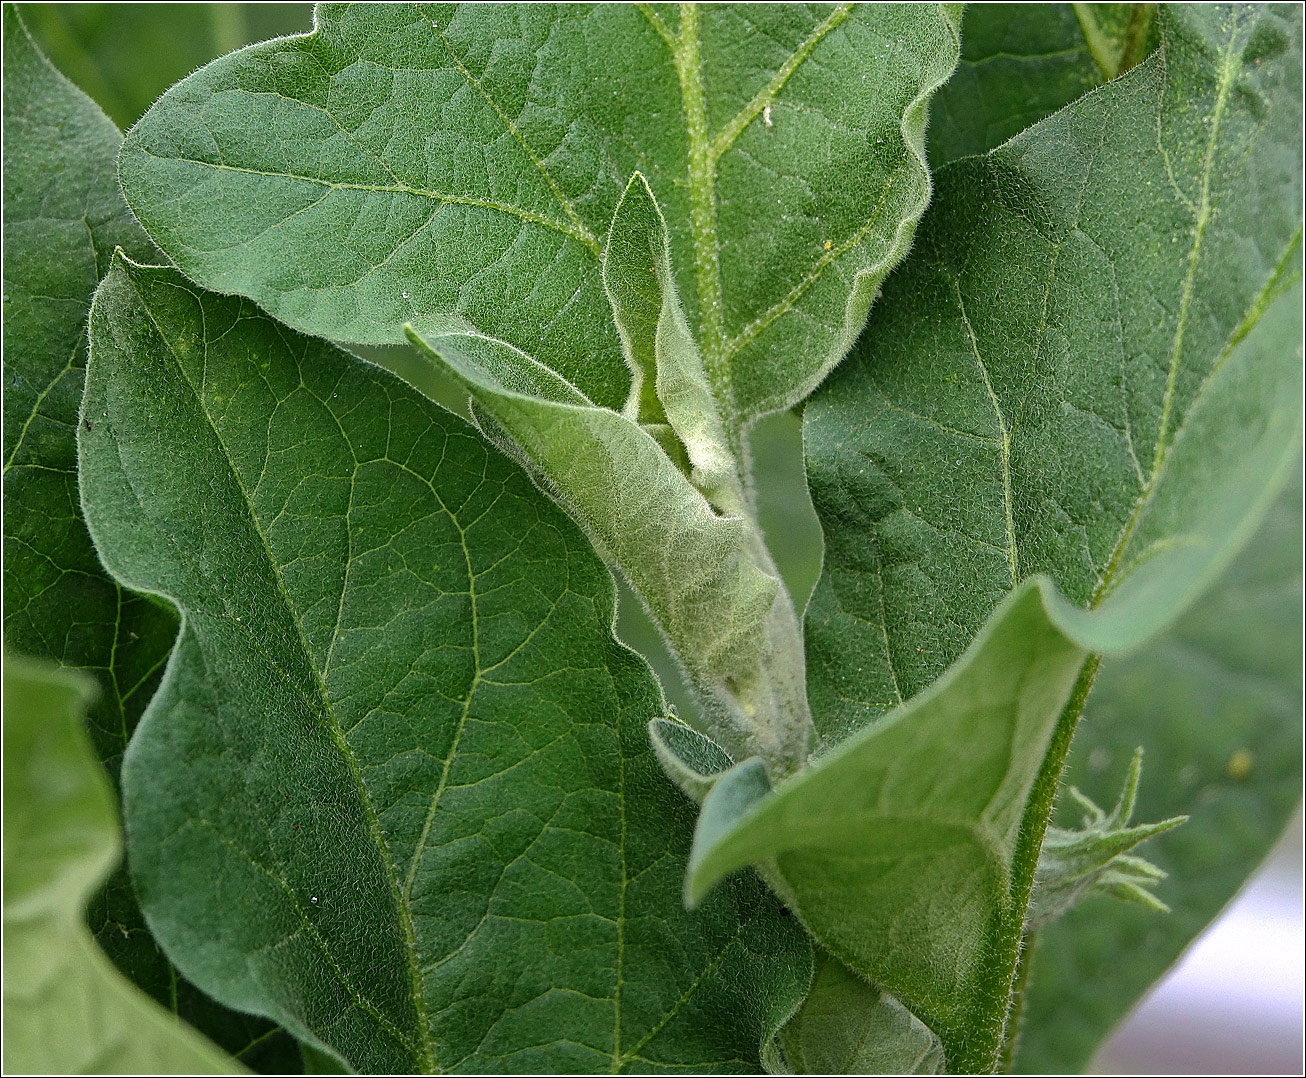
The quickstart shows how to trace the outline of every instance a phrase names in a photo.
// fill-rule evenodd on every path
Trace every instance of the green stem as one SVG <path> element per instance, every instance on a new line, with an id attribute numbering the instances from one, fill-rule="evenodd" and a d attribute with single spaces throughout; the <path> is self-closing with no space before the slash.
<path id="1" fill-rule="evenodd" d="M 1022 1017 L 1026 990 L 1035 940 L 1035 935 L 1031 932 L 1024 937 L 1014 981 L 1011 1002 L 1007 1018 L 998 1064 L 998 1072 L 1005 1074 L 1010 1074 L 1020 1031 L 1020 1022 Z"/>
<path id="2" fill-rule="evenodd" d="M 991 933 L 981 961 L 983 970 L 971 994 L 973 1003 L 944 1041 L 950 1073 L 992 1074 L 1001 1066 L 1005 1047 L 1015 1039 L 1013 1015 L 1018 1009 L 1017 988 L 1023 950 L 1025 918 L 1040 852 L 1073 735 L 1096 676 L 1101 656 L 1089 653 L 1081 667 L 1075 686 L 1057 721 L 1043 764 L 1030 792 L 1022 818 L 1012 865 L 1008 900 Z"/>

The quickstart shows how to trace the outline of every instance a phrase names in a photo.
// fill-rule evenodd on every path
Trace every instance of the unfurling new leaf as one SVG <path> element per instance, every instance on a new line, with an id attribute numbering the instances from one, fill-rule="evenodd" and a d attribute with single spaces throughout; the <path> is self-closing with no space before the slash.
<path id="1" fill-rule="evenodd" d="M 1147 861 L 1127 853 L 1148 839 L 1186 821 L 1187 817 L 1176 817 L 1153 824 L 1129 826 L 1137 794 L 1143 750 L 1136 751 L 1118 801 L 1109 815 L 1072 785 L 1067 792 L 1084 813 L 1080 829 L 1048 828 L 1045 834 L 1027 914 L 1028 929 L 1038 929 L 1090 894 L 1101 893 L 1134 902 L 1162 913 L 1170 909 L 1148 888 L 1167 874 Z"/>

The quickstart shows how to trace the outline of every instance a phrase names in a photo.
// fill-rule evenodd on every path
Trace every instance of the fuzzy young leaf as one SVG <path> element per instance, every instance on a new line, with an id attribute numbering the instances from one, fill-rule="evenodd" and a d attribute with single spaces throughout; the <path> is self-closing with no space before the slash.
<path id="1" fill-rule="evenodd" d="M 93 752 L 82 721 L 94 691 L 89 679 L 58 667 L 6 654 L 3 673 L 4 847 L 4 1068 L 7 1073 L 243 1073 L 243 1068 L 127 981 L 107 959 L 85 927 L 85 907 L 120 858 L 121 846 L 113 789 Z"/>
<path id="2" fill-rule="evenodd" d="M 806 752 L 808 724 L 757 723 L 757 715 L 807 718 L 801 683 L 780 685 L 798 691 L 797 700 L 767 700 L 746 711 L 737 698 L 753 687 L 778 696 L 766 676 L 767 632 L 777 606 L 785 601 L 777 575 L 760 567 L 753 556 L 757 543 L 752 523 L 743 516 L 720 516 L 643 426 L 613 410 L 595 404 L 547 368 L 503 342 L 471 334 L 451 334 L 425 339 L 413 333 L 412 341 L 466 384 L 477 402 L 475 413 L 484 431 L 518 459 L 569 510 L 601 552 L 628 577 L 677 651 L 704 706 L 704 721 L 713 737 L 738 759 L 760 753 L 769 761 L 787 761 L 792 769 Z"/>
<path id="3" fill-rule="evenodd" d="M 172 88 L 132 131 L 122 158 L 123 188 L 149 233 L 188 275 L 211 289 L 244 294 L 293 327 L 339 340 L 400 343 L 407 322 L 427 336 L 456 316 L 538 358 L 603 407 L 621 408 L 630 382 L 600 285 L 602 239 L 629 175 L 641 169 L 667 213 L 676 281 L 726 422 L 734 428 L 806 396 L 851 345 L 883 277 L 904 254 L 930 191 L 921 142 L 929 96 L 951 74 L 958 52 L 955 10 L 948 6 L 684 6 L 679 12 L 652 5 L 322 5 L 312 34 L 269 42 L 212 63 Z"/>
<path id="4" fill-rule="evenodd" d="M 1127 853 L 1150 838 L 1186 821 L 1187 817 L 1176 817 L 1153 824 L 1129 826 L 1137 794 L 1143 752 L 1139 748 L 1132 759 L 1124 788 L 1110 815 L 1072 785 L 1067 792 L 1084 813 L 1080 828 L 1071 829 L 1049 827 L 1045 833 L 1025 923 L 1030 930 L 1038 930 L 1084 898 L 1098 892 L 1138 903 L 1157 912 L 1170 911 L 1148 888 L 1167 874 L 1150 863 Z"/>
<path id="5" fill-rule="evenodd" d="M 691 808 L 663 779 L 647 743 L 646 722 L 665 708 L 646 664 L 614 639 L 612 578 L 565 516 L 464 424 L 393 377 L 325 343 L 291 334 L 243 301 L 204 293 L 173 272 L 116 261 L 92 308 L 86 412 L 104 419 L 81 436 L 82 486 L 89 524 L 108 567 L 129 585 L 166 595 L 182 609 L 185 629 L 124 764 L 126 818 L 137 887 L 156 933 L 181 969 L 223 1002 L 274 1017 L 303 1040 L 330 1048 L 357 1069 L 710 1070 L 755 1065 L 762 1042 L 791 1011 L 808 979 L 809 946 L 756 881 L 744 881 L 701 916 L 678 905 Z"/>

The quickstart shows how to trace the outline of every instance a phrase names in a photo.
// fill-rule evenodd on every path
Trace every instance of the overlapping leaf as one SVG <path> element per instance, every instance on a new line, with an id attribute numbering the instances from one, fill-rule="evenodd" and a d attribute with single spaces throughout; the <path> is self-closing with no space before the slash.
<path id="1" fill-rule="evenodd" d="M 127 981 L 108 961 L 85 927 L 85 905 L 120 858 L 121 844 L 112 787 L 96 759 L 82 722 L 93 690 L 88 678 L 6 653 L 4 667 L 4 1068 L 8 1073 L 238 1073 L 244 1069 Z"/>
<path id="2" fill-rule="evenodd" d="M 936 200 L 909 264 L 894 276 L 856 352 L 806 410 L 808 472 L 827 543 L 824 572 L 808 614 L 809 684 L 815 721 L 822 736 L 834 741 L 921 690 L 963 650 L 1000 597 L 1029 574 L 1047 571 L 1075 604 L 1092 601 L 1118 569 L 1137 508 L 1147 504 L 1169 445 L 1212 371 L 1296 271 L 1300 239 L 1300 21 L 1292 9 L 1165 7 L 1160 13 L 1165 48 L 1143 64 L 988 155 L 941 169 Z M 1292 349 L 1298 330 L 1289 317 L 1274 348 Z"/>
<path id="3" fill-rule="evenodd" d="M 737 864 L 773 864 L 774 882 L 827 948 L 889 989 L 942 1036 L 951 1069 L 985 1068 L 995 1063 L 1032 875 L 1059 765 L 1083 693 L 1057 722 L 1077 677 L 1086 689 L 1089 652 L 1127 652 L 1159 632 L 1220 572 L 1263 514 L 1300 452 L 1300 309 L 1294 191 L 1299 21 L 1290 14 L 1201 9 L 1165 13 L 1166 52 L 990 155 L 944 169 L 939 208 L 866 335 L 862 353 L 807 410 L 808 461 L 829 546 L 810 628 L 815 720 L 831 751 L 772 796 L 746 763 L 716 783 L 704 806 L 691 873 L 692 894 Z M 945 677 L 917 696 L 1006 591 L 1040 569 L 1052 572 L 1066 595 L 1022 585 Z M 1095 157 L 1099 145 L 1139 147 L 1127 168 Z M 1161 168 L 1165 182 L 1149 187 L 1150 168 Z M 1219 257 L 1218 279 L 1202 259 Z M 912 702 L 873 725 L 904 698 Z"/>
<path id="4" fill-rule="evenodd" d="M 182 969 L 221 1001 L 269 1016 L 363 1070 L 504 1069 L 550 1070 L 747 1069 L 756 1065 L 761 1042 L 793 1008 L 808 976 L 807 942 L 756 882 L 745 881 L 695 916 L 679 905 L 690 808 L 659 774 L 644 726 L 664 705 L 645 664 L 612 638 L 612 580 L 568 519 L 463 423 L 387 374 L 325 344 L 288 333 L 244 302 L 201 292 L 174 272 L 117 261 L 96 298 L 82 440 L 82 488 L 93 535 L 110 569 L 128 584 L 171 597 L 186 623 L 161 688 L 135 737 L 124 769 L 128 833 L 138 890 L 154 930 Z"/>
<path id="5" fill-rule="evenodd" d="M 5 7 L 4 184 L 4 464 L 5 634 L 8 647 L 93 672 L 99 687 L 88 717 L 96 751 L 115 779 L 126 742 L 152 692 L 176 632 L 176 615 L 151 601 L 125 592 L 103 572 L 83 523 L 77 497 L 75 436 L 83 382 L 86 316 L 91 296 L 116 244 L 142 256 L 152 249 L 122 202 L 114 176 L 114 160 L 122 137 L 100 110 L 55 71 L 37 51 L 11 6 Z M 235 1054 L 282 1071 L 298 1067 L 299 1052 L 287 1037 L 269 1037 L 266 1023 L 219 1008 L 179 978 L 152 942 L 123 869 L 113 874 L 91 903 L 90 920 L 100 945 L 130 978 Z"/>
<path id="6" fill-rule="evenodd" d="M 967 6 L 962 29 L 962 53 L 956 71 L 931 104 L 928 145 L 930 165 L 936 168 L 949 161 L 990 150 L 1144 59 L 1155 45 L 1154 3 L 986 3 Z"/>
<path id="7" fill-rule="evenodd" d="M 472 333 L 422 337 L 410 328 L 412 343 L 468 386 L 482 429 L 522 461 L 544 488 L 566 506 L 597 546 L 628 578 L 679 657 L 701 704 L 703 726 L 739 760 L 759 754 L 778 776 L 797 768 L 807 753 L 809 734 L 800 633 L 795 614 L 752 518 L 739 469 L 679 303 L 671 272 L 667 227 L 642 175 L 630 180 L 608 232 L 603 277 L 631 376 L 631 391 L 621 413 L 592 402 L 579 389 L 512 345 Z"/>
<path id="8" fill-rule="evenodd" d="M 621 407 L 629 382 L 600 283 L 602 238 L 628 176 L 643 170 L 670 222 L 675 276 L 714 388 L 732 426 L 802 398 L 849 348 L 884 274 L 903 256 L 929 193 L 922 142 L 927 99 L 951 72 L 957 56 L 956 15 L 951 9 L 842 4 L 834 8 L 628 5 L 321 5 L 313 34 L 255 46 L 210 65 L 171 89 L 130 134 L 122 160 L 124 190 L 147 230 L 186 273 L 211 289 L 244 294 L 293 327 L 344 341 L 398 342 L 406 322 L 425 335 L 445 329 L 452 314 L 536 357 L 602 406 Z"/>

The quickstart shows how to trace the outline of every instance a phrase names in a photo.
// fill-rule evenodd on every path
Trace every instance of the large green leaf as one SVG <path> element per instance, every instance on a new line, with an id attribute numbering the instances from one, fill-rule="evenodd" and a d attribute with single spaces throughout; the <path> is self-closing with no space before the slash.
<path id="1" fill-rule="evenodd" d="M 958 51 L 955 10 L 939 7 L 740 5 L 461 5 L 319 5 L 314 34 L 259 45 L 209 65 L 171 89 L 130 134 L 120 168 L 127 197 L 148 231 L 184 272 L 209 288 L 246 295 L 297 329 L 357 343 L 401 342 L 405 322 L 425 334 L 445 329 L 452 314 L 532 355 L 602 406 L 621 407 L 630 381 L 599 280 L 603 237 L 628 177 L 642 170 L 668 216 L 676 280 L 732 437 L 755 415 L 785 407 L 809 392 L 852 343 L 881 279 L 904 254 L 930 191 L 922 146 L 927 98 L 951 73 Z"/>
<path id="2" fill-rule="evenodd" d="M 1106 81 L 1136 65 L 1154 46 L 1154 4 L 985 3 L 967 5 L 962 29 L 962 51 L 956 72 L 931 103 L 928 145 L 930 164 L 935 167 L 964 156 L 987 152 Z"/>
<path id="3" fill-rule="evenodd" d="M 85 905 L 120 858 L 121 846 L 113 788 L 95 757 L 82 721 L 94 689 L 88 679 L 52 665 L 5 654 L 3 681 L 4 841 L 4 1068 L 7 1073 L 234 1073 L 243 1069 L 123 978 L 107 960 L 84 925 Z"/>
<path id="4" fill-rule="evenodd" d="M 313 5 L 306 3 L 24 3 L 21 10 L 37 42 L 55 65 L 98 103 L 118 126 L 129 128 L 168 87 L 218 55 L 273 36 L 310 29 Z"/>
<path id="5" fill-rule="evenodd" d="M 1022 578 L 1046 571 L 1076 604 L 1099 597 L 1118 568 L 1140 507 L 1153 506 L 1156 479 L 1173 438 L 1212 371 L 1296 272 L 1300 240 L 1301 23 L 1297 9 L 1166 6 L 1159 15 L 1165 45 L 1151 59 L 985 156 L 957 162 L 939 171 L 937 196 L 908 263 L 892 277 L 856 351 L 806 409 L 805 442 L 813 496 L 827 538 L 824 571 L 807 616 L 809 688 L 817 731 L 834 741 L 928 685 L 968 644 L 996 602 Z M 1269 350 L 1294 348 L 1299 324 L 1285 317 Z"/>
<path id="6" fill-rule="evenodd" d="M 1223 579 L 1165 637 L 1132 657 L 1104 664 L 1070 754 L 1066 776 L 1082 789 L 1103 794 L 1137 744 L 1145 745 L 1151 765 L 1140 790 L 1138 810 L 1146 820 L 1185 811 L 1193 816 L 1187 825 L 1149 844 L 1148 857 L 1171 874 L 1163 892 L 1173 912 L 1161 918 L 1122 903 L 1093 902 L 1070 912 L 1036 934 L 1015 1061 L 1017 1070 L 1029 1073 L 1064 1073 L 1085 1069 L 1102 1038 L 1224 905 L 1275 841 L 1301 798 L 1301 723 L 1301 492 L 1299 483 L 1282 496 L 1256 536 Z"/>
<path id="7" fill-rule="evenodd" d="M 122 138 L 103 112 L 45 62 L 11 6 L 4 11 L 4 333 L 4 632 L 9 648 L 93 672 L 100 688 L 87 717 L 97 753 L 115 779 L 127 741 L 156 684 L 177 629 L 175 613 L 155 602 L 123 591 L 101 568 L 82 519 L 77 494 L 75 433 L 83 385 L 86 315 L 93 292 L 116 244 L 140 256 L 153 250 L 117 193 L 113 162 Z M 269 1037 L 267 1023 L 219 1009 L 175 974 L 148 934 L 124 870 L 114 873 L 91 903 L 90 920 L 100 945 L 131 979 L 243 1059 L 282 1071 L 293 1067 L 299 1054 L 288 1037 Z"/>
<path id="8" fill-rule="evenodd" d="M 1164 12 L 1165 52 L 994 153 L 943 170 L 938 207 L 867 331 L 861 353 L 807 409 L 808 463 L 828 541 L 826 569 L 809 622 L 815 718 L 827 752 L 772 795 L 751 763 L 718 780 L 705 801 L 691 869 L 691 896 L 736 865 L 759 864 L 825 947 L 893 992 L 941 1035 L 953 1070 L 994 1065 L 1035 866 L 1062 759 L 1099 652 L 1129 652 L 1162 630 L 1219 574 L 1262 516 L 1299 455 L 1301 419 L 1301 297 L 1296 220 L 1299 22 L 1293 14 L 1186 10 Z M 947 676 L 917 694 L 982 624 L 994 602 L 1020 584 Z M 1138 147 L 1127 168 L 1092 158 L 1099 145 Z M 1173 181 L 1148 189 L 1155 159 L 1168 160 Z M 1028 582 L 1041 569 L 1054 575 L 1063 595 Z M 1202 138 L 1194 153 L 1179 137 L 1190 121 Z M 1180 197 L 1186 161 L 1197 202 Z M 1219 257 L 1218 279 L 1202 259 Z"/>
<path id="9" fill-rule="evenodd" d="M 92 532 L 108 567 L 128 585 L 168 596 L 184 613 L 184 632 L 124 765 L 128 835 L 136 883 L 153 928 L 181 969 L 224 1003 L 267 1015 L 362 1070 L 729 1070 L 756 1067 L 761 1043 L 794 1007 L 809 977 L 808 944 L 756 880 L 745 880 L 697 914 L 679 902 L 691 808 L 659 773 L 644 727 L 665 706 L 646 665 L 612 637 L 613 582 L 572 523 L 466 425 L 388 374 L 325 343 L 289 333 L 244 301 L 201 292 L 172 271 L 115 261 L 93 307 L 85 412 L 96 424 L 81 433 L 82 491 Z"/>

